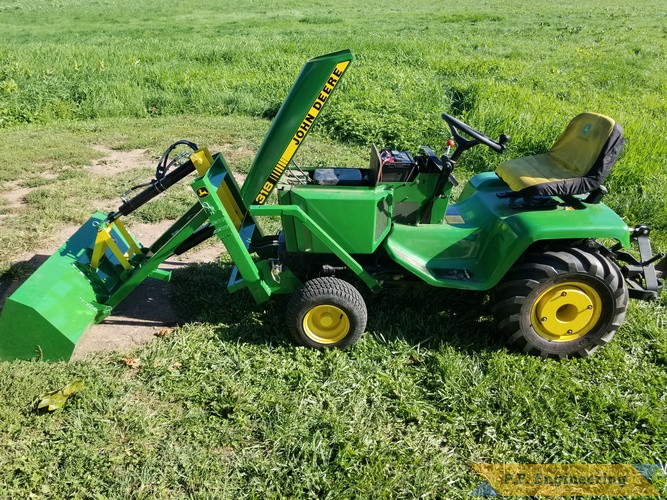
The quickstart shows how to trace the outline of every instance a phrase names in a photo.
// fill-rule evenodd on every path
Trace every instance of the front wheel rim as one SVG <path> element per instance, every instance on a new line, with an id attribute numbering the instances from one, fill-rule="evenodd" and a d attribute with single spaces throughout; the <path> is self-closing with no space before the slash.
<path id="1" fill-rule="evenodd" d="M 533 303 L 531 313 L 531 320 L 534 330 L 542 337 L 548 340 L 558 342 L 565 342 L 579 339 L 592 331 L 598 323 L 602 313 L 602 299 L 596 289 L 589 285 L 581 282 L 564 282 L 549 287 L 541 293 Z"/>
<path id="2" fill-rule="evenodd" d="M 346 337 L 350 330 L 350 321 L 348 316 L 343 310 L 336 306 L 330 305 L 318 305 L 309 310 L 305 315 L 303 321 L 303 328 L 305 333 L 311 340 L 320 344 L 334 344 L 340 341 Z"/>

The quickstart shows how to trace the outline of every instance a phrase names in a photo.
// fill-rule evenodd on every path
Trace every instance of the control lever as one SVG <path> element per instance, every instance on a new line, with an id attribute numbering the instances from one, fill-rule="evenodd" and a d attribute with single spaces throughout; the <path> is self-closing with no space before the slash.
<path id="1" fill-rule="evenodd" d="M 453 148 L 456 144 L 452 137 L 446 143 L 446 149 L 445 154 L 448 158 L 449 157 L 452 146 Z"/>

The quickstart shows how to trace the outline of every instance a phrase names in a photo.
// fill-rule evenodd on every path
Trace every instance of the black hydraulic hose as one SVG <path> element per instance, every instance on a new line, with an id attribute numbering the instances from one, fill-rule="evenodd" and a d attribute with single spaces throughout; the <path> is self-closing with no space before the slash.
<path id="1" fill-rule="evenodd" d="M 164 178 L 167 172 L 172 165 L 177 159 L 172 160 L 171 164 L 166 162 L 169 158 L 169 154 L 179 145 L 184 145 L 196 152 L 198 149 L 197 145 L 189 141 L 185 140 L 179 140 L 170 146 L 163 154 L 158 163 L 156 170 L 156 179 L 160 180 Z"/>
<path id="2" fill-rule="evenodd" d="M 158 195 L 193 172 L 197 167 L 189 160 L 175 169 L 161 179 L 153 179 L 148 187 L 130 199 L 126 201 L 119 207 L 117 212 L 112 213 L 107 216 L 106 222 L 111 222 L 117 219 L 121 216 L 126 216 L 133 212 Z"/>

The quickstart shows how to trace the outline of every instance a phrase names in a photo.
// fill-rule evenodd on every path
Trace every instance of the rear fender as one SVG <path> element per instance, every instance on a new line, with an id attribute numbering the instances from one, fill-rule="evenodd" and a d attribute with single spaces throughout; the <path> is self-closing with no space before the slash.
<path id="1" fill-rule="evenodd" d="M 603 217 L 591 217 L 589 213 L 579 217 L 570 217 L 569 211 L 558 211 L 542 212 L 536 211 L 519 213 L 504 219 L 497 219 L 486 235 L 480 235 L 480 244 L 478 260 L 483 271 L 482 274 L 487 276 L 486 287 L 491 288 L 496 285 L 523 254 L 533 249 L 555 243 L 570 245 L 583 240 L 610 239 L 618 241 L 620 247 L 630 247 L 630 231 L 625 223 L 608 208 Z"/>

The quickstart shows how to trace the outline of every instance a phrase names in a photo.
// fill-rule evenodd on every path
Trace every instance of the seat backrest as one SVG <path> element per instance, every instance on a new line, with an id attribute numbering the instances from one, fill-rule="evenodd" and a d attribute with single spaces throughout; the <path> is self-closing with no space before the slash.
<path id="1" fill-rule="evenodd" d="M 525 196 L 543 196 L 574 195 L 593 192 L 601 186 L 616 162 L 625 144 L 622 127 L 611 118 L 594 113 L 583 113 L 574 117 L 548 153 L 520 158 L 504 162 L 495 171 L 515 191 Z"/>
<path id="2" fill-rule="evenodd" d="M 593 113 L 582 113 L 573 118 L 551 149 L 549 154 L 566 168 L 579 176 L 585 176 L 599 156 L 605 144 L 609 138 L 616 123 L 612 118 Z"/>
<path id="3" fill-rule="evenodd" d="M 573 118 L 548 154 L 561 165 L 573 173 L 573 178 L 536 187 L 540 194 L 579 194 L 593 191 L 599 188 L 605 180 L 619 157 L 625 145 L 622 127 L 612 119 L 606 116 L 594 113 L 583 113 Z"/>

